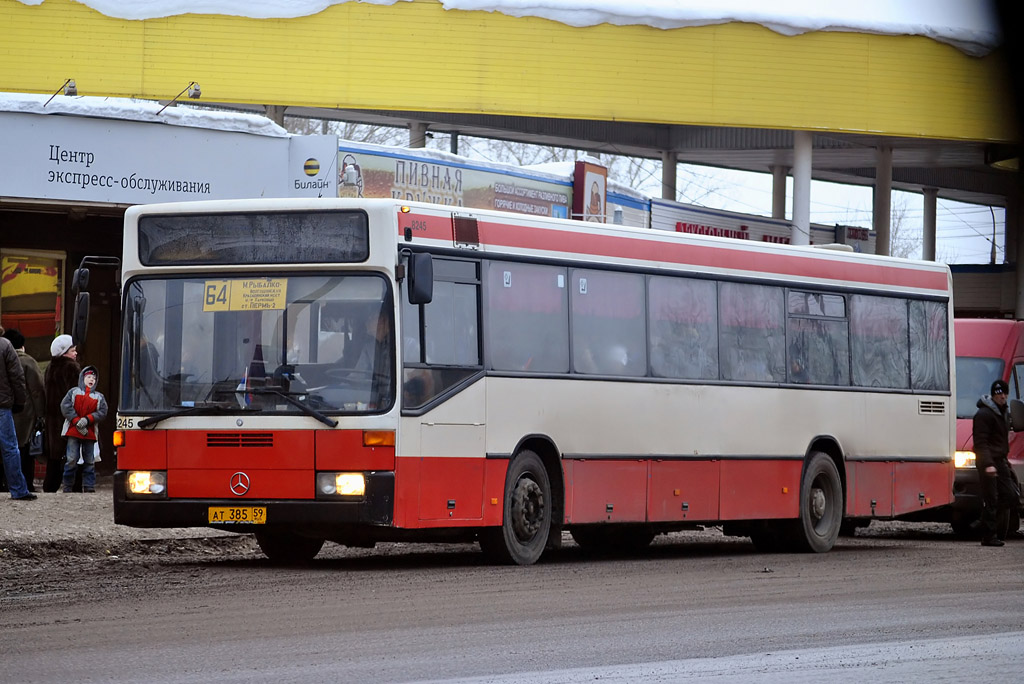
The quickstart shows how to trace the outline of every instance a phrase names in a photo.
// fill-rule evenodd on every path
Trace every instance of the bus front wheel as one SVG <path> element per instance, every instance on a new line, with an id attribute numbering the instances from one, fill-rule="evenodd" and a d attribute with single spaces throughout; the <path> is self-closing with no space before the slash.
<path id="1" fill-rule="evenodd" d="M 261 550 L 270 560 L 281 563 L 301 563 L 310 561 L 318 554 L 324 544 L 324 540 L 306 537 L 288 531 L 268 529 L 255 532 L 257 542 Z"/>
<path id="2" fill-rule="evenodd" d="M 552 505 L 550 481 L 546 470 L 539 456 L 531 450 L 523 450 L 510 462 L 505 481 L 502 525 L 498 528 L 487 529 L 480 535 L 480 544 L 483 551 L 495 561 L 523 565 L 533 564 L 539 559 L 545 549 L 552 525 Z"/>
<path id="3" fill-rule="evenodd" d="M 829 551 L 833 547 L 840 531 L 843 515 L 843 493 L 841 479 L 836 465 L 828 455 L 815 451 L 811 456 L 803 476 L 800 493 L 800 516 L 796 524 L 793 536 L 794 550 L 820 553 Z"/>

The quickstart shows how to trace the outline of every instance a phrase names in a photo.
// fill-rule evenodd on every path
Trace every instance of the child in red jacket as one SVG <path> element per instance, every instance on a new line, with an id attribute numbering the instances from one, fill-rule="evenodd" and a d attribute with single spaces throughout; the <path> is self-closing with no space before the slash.
<path id="1" fill-rule="evenodd" d="M 96 477 L 94 460 L 95 456 L 95 446 L 97 439 L 95 425 L 105 417 L 107 412 L 107 402 L 102 394 L 94 389 L 98 380 L 98 372 L 94 366 L 86 366 L 80 373 L 78 386 L 69 390 L 61 403 L 61 412 L 65 418 L 62 433 L 67 439 L 63 477 L 63 493 L 72 491 L 79 460 L 83 460 L 83 492 L 95 492 Z"/>

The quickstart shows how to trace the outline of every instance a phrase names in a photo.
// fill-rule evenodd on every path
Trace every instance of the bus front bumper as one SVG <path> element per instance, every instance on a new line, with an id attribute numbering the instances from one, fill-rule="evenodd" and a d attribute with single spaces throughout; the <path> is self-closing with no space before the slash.
<path id="1" fill-rule="evenodd" d="M 253 532 L 263 526 L 255 524 L 219 524 L 210 522 L 210 509 L 214 507 L 232 507 L 265 508 L 266 526 L 315 529 L 323 531 L 347 529 L 364 526 L 390 526 L 393 521 L 395 483 L 393 472 L 376 472 L 367 474 L 365 495 L 357 500 L 339 500 L 317 499 L 304 500 L 216 499 L 131 499 L 127 498 L 126 471 L 117 471 L 114 475 L 114 523 L 122 525 L 144 528 L 211 527 L 239 532 Z"/>

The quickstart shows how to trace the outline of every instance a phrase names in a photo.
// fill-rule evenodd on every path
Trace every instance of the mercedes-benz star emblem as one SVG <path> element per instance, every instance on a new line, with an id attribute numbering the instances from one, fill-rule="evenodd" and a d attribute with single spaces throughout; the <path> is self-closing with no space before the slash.
<path id="1" fill-rule="evenodd" d="M 237 472 L 231 476 L 229 487 L 235 495 L 242 496 L 249 490 L 250 484 L 250 478 L 243 472 Z"/>

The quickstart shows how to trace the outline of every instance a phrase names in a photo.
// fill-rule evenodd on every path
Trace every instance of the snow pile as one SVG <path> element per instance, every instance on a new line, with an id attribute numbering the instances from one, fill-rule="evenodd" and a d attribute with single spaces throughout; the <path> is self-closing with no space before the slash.
<path id="1" fill-rule="evenodd" d="M 438 0 L 446 10 L 497 12 L 516 17 L 540 17 L 580 28 L 605 23 L 616 25 L 645 25 L 661 29 L 669 29 L 737 22 L 756 23 L 786 36 L 815 31 L 842 31 L 894 35 L 922 35 L 952 45 L 970 55 L 983 55 L 998 46 L 1001 40 L 998 24 L 990 1 L 984 0 L 789 0 L 781 4 L 759 0 Z M 187 14 L 218 14 L 255 18 L 291 18 L 316 14 L 330 6 L 354 0 L 76 0 L 107 16 L 129 20 L 141 20 Z M 358 0 L 367 4 L 390 5 L 408 0 Z M 39 5 L 45 0 L 18 0 L 27 5 Z"/>
<path id="2" fill-rule="evenodd" d="M 252 134 L 274 137 L 288 137 L 289 133 L 269 119 L 258 115 L 195 109 L 184 107 L 167 107 L 161 112 L 162 104 L 146 100 L 83 96 L 66 96 L 59 94 L 51 99 L 49 95 L 6 93 L 0 93 L 0 112 L 15 112 L 37 114 L 61 114 L 100 118 L 129 120 Z"/>

